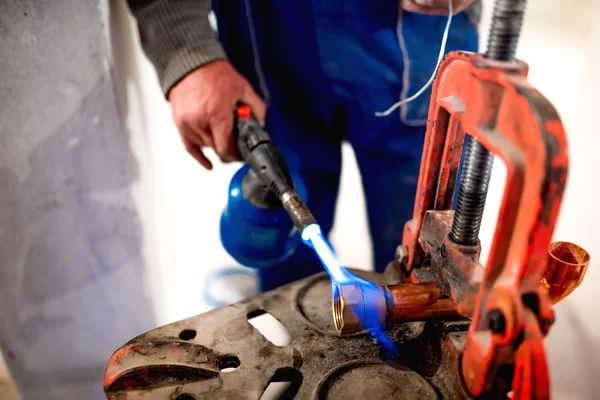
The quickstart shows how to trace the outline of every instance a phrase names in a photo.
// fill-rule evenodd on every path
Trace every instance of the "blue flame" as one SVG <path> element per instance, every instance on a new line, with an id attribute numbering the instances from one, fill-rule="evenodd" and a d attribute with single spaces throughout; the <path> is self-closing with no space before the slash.
<path id="1" fill-rule="evenodd" d="M 311 224 L 302 230 L 302 240 L 313 248 L 330 277 L 333 282 L 341 284 L 344 283 L 350 283 L 360 281 L 367 282 L 353 274 L 343 266 L 329 243 L 322 233 L 319 225 L 315 224 Z"/>
<path id="2" fill-rule="evenodd" d="M 351 272 L 341 263 L 333 249 L 317 224 L 312 224 L 304 228 L 301 235 L 303 242 L 313 248 L 331 279 L 332 287 L 336 284 L 356 284 L 361 285 L 363 296 L 385 296 L 385 294 L 380 286 L 357 276 Z M 385 332 L 385 328 L 380 322 L 375 310 L 366 310 L 364 320 L 360 321 L 363 328 L 367 330 L 373 337 L 378 342 L 394 355 L 397 355 L 397 348 Z M 357 309 L 356 315 L 363 315 Z"/>

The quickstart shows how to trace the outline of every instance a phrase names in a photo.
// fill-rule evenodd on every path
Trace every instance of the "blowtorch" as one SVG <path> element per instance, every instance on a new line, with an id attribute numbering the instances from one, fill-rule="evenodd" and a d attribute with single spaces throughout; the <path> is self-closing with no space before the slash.
<path id="1" fill-rule="evenodd" d="M 240 105 L 234 114 L 235 120 L 234 136 L 239 151 L 245 163 L 234 175 L 229 186 L 229 196 L 227 205 L 221 217 L 220 228 L 221 241 L 227 252 L 242 265 L 253 268 L 267 267 L 280 263 L 293 254 L 300 242 L 300 234 L 307 226 L 315 224 L 315 219 L 305 204 L 306 189 L 301 178 L 290 173 L 282 156 L 268 134 L 255 117 L 248 106 Z"/>
<path id="2" fill-rule="evenodd" d="M 267 267 L 283 261 L 296 250 L 301 235 L 303 242 L 313 248 L 334 283 L 361 283 L 362 280 L 347 270 L 339 260 L 304 201 L 306 190 L 300 177 L 291 175 L 281 154 L 272 141 L 268 133 L 261 125 L 247 105 L 241 105 L 236 109 L 234 135 L 239 152 L 246 163 L 234 176 L 230 185 L 230 199 L 221 219 L 221 240 L 227 252 L 243 265 L 254 268 Z"/>
<path id="3" fill-rule="evenodd" d="M 270 192 L 277 197 L 291 218 L 296 228 L 301 232 L 308 226 L 317 222 L 295 189 L 294 183 L 283 158 L 277 147 L 273 144 L 267 132 L 252 114 L 248 106 L 242 105 L 237 108 L 237 117 L 235 133 L 238 148 L 244 161 L 249 165 L 263 185 L 263 188 L 268 188 Z"/>

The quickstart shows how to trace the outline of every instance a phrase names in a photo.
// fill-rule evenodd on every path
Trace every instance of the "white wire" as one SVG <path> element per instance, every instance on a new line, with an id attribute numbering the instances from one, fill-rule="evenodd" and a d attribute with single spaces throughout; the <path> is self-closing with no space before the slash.
<path id="1" fill-rule="evenodd" d="M 405 99 L 399 101 L 393 105 L 385 111 L 381 112 L 375 112 L 375 116 L 382 117 L 389 116 L 392 112 L 401 106 L 410 102 L 417 98 L 430 87 L 434 79 L 438 69 L 439 65 L 445 54 L 445 50 L 450 27 L 452 19 L 453 9 L 452 0 L 448 0 L 448 16 L 447 21 L 443 35 L 439 54 L 437 63 L 435 68 L 429 80 L 421 89 L 411 96 Z"/>

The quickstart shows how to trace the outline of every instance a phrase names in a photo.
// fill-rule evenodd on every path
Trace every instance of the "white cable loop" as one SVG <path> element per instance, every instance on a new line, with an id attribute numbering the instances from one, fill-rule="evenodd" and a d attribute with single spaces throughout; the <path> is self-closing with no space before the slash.
<path id="1" fill-rule="evenodd" d="M 382 117 L 389 116 L 393 111 L 405 104 L 409 103 L 417 98 L 430 87 L 434 79 L 438 69 L 439 65 L 445 54 L 445 50 L 450 27 L 452 19 L 453 9 L 452 0 L 448 0 L 448 16 L 447 21 L 443 35 L 439 54 L 437 63 L 435 68 L 430 78 L 426 84 L 413 95 L 405 99 L 399 101 L 386 110 L 382 112 L 375 112 L 375 116 Z"/>

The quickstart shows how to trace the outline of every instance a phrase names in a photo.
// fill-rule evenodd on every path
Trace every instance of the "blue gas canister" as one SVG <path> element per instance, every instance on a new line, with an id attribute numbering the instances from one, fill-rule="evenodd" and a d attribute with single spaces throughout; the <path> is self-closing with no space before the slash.
<path id="1" fill-rule="evenodd" d="M 283 261 L 294 253 L 301 240 L 300 235 L 280 201 L 258 177 L 249 165 L 244 165 L 234 174 L 229 185 L 228 202 L 221 216 L 220 225 L 220 238 L 225 249 L 239 264 L 252 268 L 259 268 L 268 267 Z M 306 195 L 306 189 L 301 179 L 292 175 L 296 191 L 303 199 Z"/>

